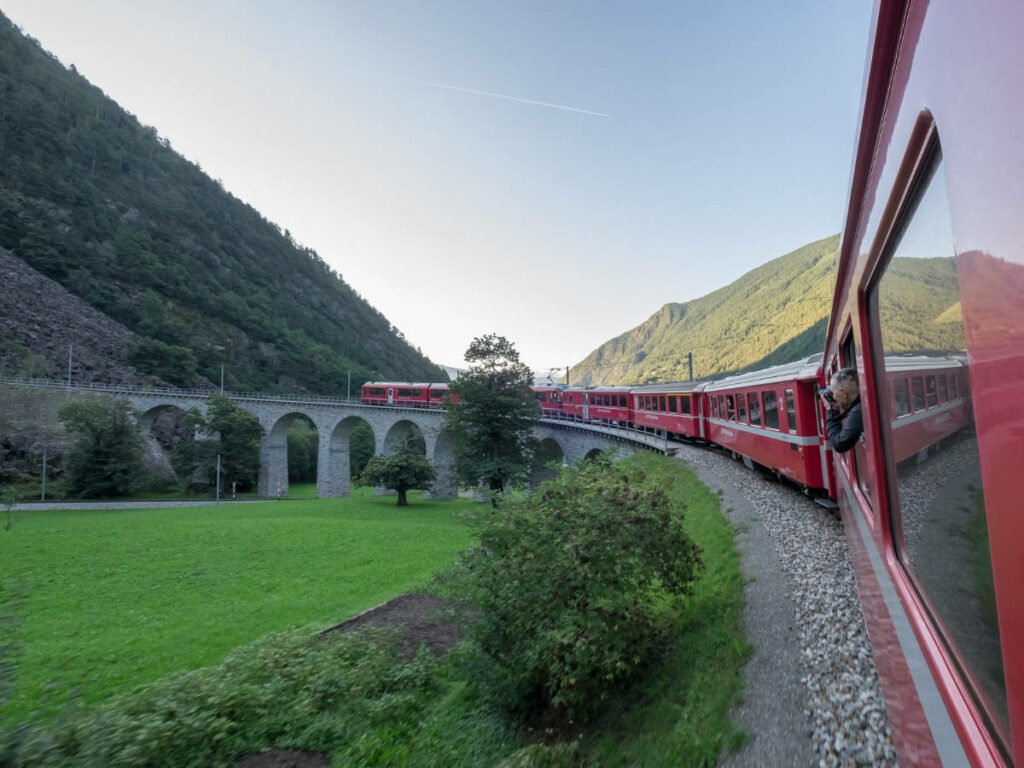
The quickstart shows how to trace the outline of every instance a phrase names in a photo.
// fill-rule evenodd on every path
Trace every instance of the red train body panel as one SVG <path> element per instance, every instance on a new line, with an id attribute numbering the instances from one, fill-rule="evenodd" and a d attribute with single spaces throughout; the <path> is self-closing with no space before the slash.
<path id="1" fill-rule="evenodd" d="M 835 295 L 826 344 L 825 370 L 854 366 L 863 385 L 864 441 L 852 452 L 833 456 L 841 509 L 901 765 L 1007 766 L 1024 763 L 1024 523 L 1019 479 L 1024 455 L 1024 241 L 1024 154 L 1019 137 L 1024 118 L 1024 46 L 1024 5 L 998 1 L 978 6 L 947 0 L 913 0 L 878 3 Z M 915 372 L 906 355 L 920 358 L 920 385 Z M 940 376 L 945 376 L 946 402 L 941 402 Z"/>
<path id="2" fill-rule="evenodd" d="M 448 384 L 432 383 L 389 382 L 367 382 L 362 387 L 360 402 L 369 405 L 387 405 L 397 407 L 439 408 L 444 406 L 445 398 L 453 397 L 457 402 L 457 396 L 450 395 Z"/>
<path id="3" fill-rule="evenodd" d="M 820 376 L 820 354 L 806 360 L 727 378 L 707 385 L 704 390 L 708 440 L 810 489 L 825 488 L 819 423 L 815 407 L 815 396 Z"/>
<path id="4" fill-rule="evenodd" d="M 631 421 L 638 427 L 651 428 L 665 432 L 670 436 L 694 439 L 707 439 L 702 411 L 704 382 L 685 382 L 679 383 L 651 385 L 633 388 L 629 396 L 629 403 L 632 409 Z"/>

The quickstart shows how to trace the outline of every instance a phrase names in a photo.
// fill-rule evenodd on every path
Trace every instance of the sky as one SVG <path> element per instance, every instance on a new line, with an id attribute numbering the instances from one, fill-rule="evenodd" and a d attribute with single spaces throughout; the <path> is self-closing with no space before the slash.
<path id="1" fill-rule="evenodd" d="M 776 257 L 840 231 L 846 205 L 872 10 L 866 0 L 609 2 L 457 0 L 0 0 L 3 12 L 58 59 L 77 70 L 229 190 L 319 255 L 436 363 L 459 366 L 472 337 L 496 332 L 514 341 L 524 362 L 539 371 L 573 365 L 604 342 L 640 324 L 666 303 L 697 299 Z"/>

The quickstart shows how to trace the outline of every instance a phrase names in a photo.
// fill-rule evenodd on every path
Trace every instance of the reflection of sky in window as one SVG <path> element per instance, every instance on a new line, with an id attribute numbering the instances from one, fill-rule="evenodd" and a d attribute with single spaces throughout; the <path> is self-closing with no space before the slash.
<path id="1" fill-rule="evenodd" d="M 944 166 L 941 159 L 929 184 L 900 241 L 895 256 L 907 258 L 951 258 L 955 256 L 955 249 L 952 238 L 952 228 L 950 219 Z"/>

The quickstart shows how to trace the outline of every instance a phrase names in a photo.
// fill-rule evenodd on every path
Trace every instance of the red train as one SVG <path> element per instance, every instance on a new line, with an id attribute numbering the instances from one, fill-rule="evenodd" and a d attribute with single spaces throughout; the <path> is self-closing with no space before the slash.
<path id="1" fill-rule="evenodd" d="M 621 388 L 537 390 L 544 416 L 652 429 L 671 438 L 708 441 L 838 502 L 901 766 L 1024 766 L 1024 504 L 1018 478 L 1024 463 L 1024 162 L 1020 133 L 1024 120 L 1024 3 L 997 0 L 980 7 L 953 0 L 877 0 L 835 292 L 824 356 L 718 381 Z M 852 450 L 836 455 L 823 435 L 823 409 L 814 393 L 837 369 L 856 368 L 860 384 L 864 434 Z M 434 385 L 371 384 L 363 401 L 413 406 L 422 394 L 400 402 L 400 388 L 433 390 Z"/>

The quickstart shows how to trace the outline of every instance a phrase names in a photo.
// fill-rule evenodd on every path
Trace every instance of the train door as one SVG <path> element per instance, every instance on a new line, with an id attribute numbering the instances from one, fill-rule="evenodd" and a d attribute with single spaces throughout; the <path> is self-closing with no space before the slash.
<path id="1" fill-rule="evenodd" d="M 584 420 L 589 420 L 589 393 L 582 393 L 582 411 Z"/>
<path id="2" fill-rule="evenodd" d="M 394 405 L 394 387 L 387 387 L 387 401 L 389 405 Z"/>

